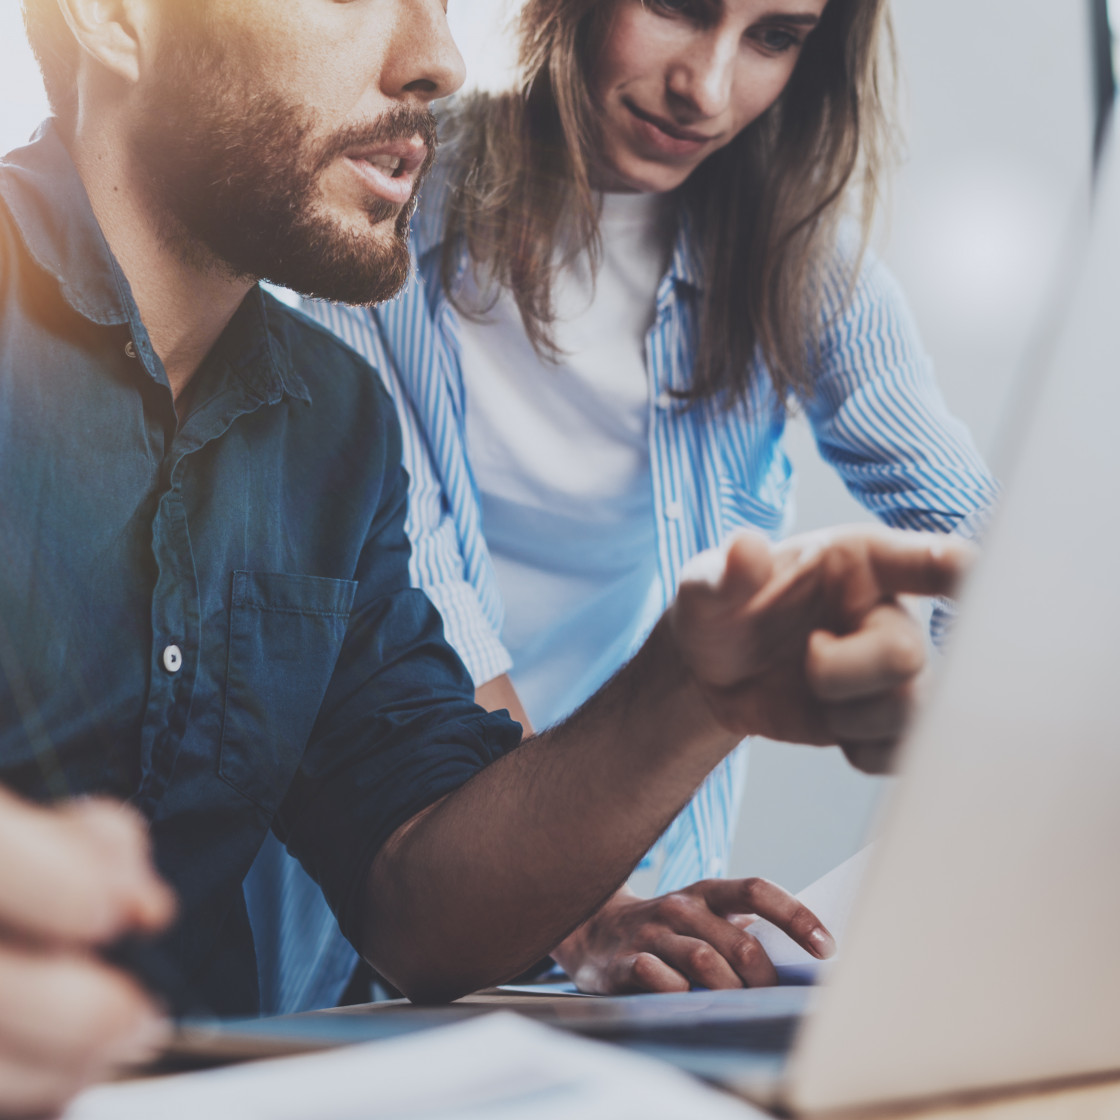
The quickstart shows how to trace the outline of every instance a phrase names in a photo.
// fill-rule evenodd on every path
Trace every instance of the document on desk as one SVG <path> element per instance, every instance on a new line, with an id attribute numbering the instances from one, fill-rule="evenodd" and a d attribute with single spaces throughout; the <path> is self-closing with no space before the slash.
<path id="1" fill-rule="evenodd" d="M 800 892 L 797 897 L 816 914 L 832 934 L 837 944 L 838 952 L 842 950 L 844 936 L 855 898 L 875 845 L 870 844 Z M 748 931 L 760 941 L 781 975 L 783 971 L 804 971 L 807 976 L 820 971 L 822 963 L 798 945 L 783 932 L 767 920 L 761 919 L 749 925 Z"/>
<path id="2" fill-rule="evenodd" d="M 568 1120 L 574 1116 L 584 1120 L 758 1120 L 766 1114 L 694 1080 L 670 1066 L 612 1046 L 567 1035 L 506 1011 L 381 1042 L 347 1047 L 325 1053 L 94 1088 L 79 1096 L 62 1120 L 295 1120 Z"/>

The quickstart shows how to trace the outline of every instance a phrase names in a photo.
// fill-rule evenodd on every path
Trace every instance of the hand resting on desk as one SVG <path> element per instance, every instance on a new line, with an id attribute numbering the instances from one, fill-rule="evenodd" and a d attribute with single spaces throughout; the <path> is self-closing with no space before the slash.
<path id="1" fill-rule="evenodd" d="M 833 939 L 813 913 L 781 887 L 760 878 L 733 880 L 706 880 L 659 898 L 644 900 L 624 886 L 551 954 L 582 991 L 603 995 L 663 991 L 685 991 L 694 985 L 714 989 L 765 986 L 777 983 L 777 972 L 763 948 L 748 932 L 749 915 L 766 918 L 817 958 L 824 959 L 836 951 Z"/>
<path id="2" fill-rule="evenodd" d="M 115 1067 L 149 1058 L 168 1033 L 161 1016 L 136 981 L 101 962 L 96 951 L 128 932 L 156 932 L 170 922 L 175 900 L 150 867 L 146 834 L 141 821 L 125 808 L 88 800 L 53 809 L 34 808 L 0 789 L 0 1015 L 0 1117 L 40 1116 L 56 1110 L 83 1086 L 105 1076 Z"/>

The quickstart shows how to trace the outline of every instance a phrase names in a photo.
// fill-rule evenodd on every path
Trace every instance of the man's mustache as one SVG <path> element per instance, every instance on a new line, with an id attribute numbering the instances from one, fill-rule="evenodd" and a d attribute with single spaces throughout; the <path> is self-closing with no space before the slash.
<path id="1" fill-rule="evenodd" d="M 409 141 L 416 137 L 420 137 L 426 148 L 425 160 L 417 174 L 417 184 L 426 176 L 435 158 L 437 143 L 437 127 L 435 115 L 429 110 L 417 107 L 395 106 L 380 117 L 369 123 L 351 125 L 335 134 L 326 142 L 316 164 L 316 172 L 323 170 L 337 158 L 354 148 L 369 147 L 396 141 Z"/>

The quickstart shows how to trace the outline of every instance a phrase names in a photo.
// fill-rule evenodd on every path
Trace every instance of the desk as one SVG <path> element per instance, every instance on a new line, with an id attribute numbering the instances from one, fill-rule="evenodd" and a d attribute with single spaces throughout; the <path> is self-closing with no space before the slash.
<path id="1" fill-rule="evenodd" d="M 845 1120 L 1120 1120 L 1120 1077 L 1114 1079 L 1055 1090 L 1012 1094 L 982 1101 L 924 1108 L 851 1114 Z M 489 1007 L 516 1010 L 548 1004 L 562 1019 L 565 1006 L 574 1013 L 581 1000 L 574 998 L 505 993 L 492 991 L 466 997 L 455 1006 Z M 406 1001 L 395 1001 L 387 1004 L 373 1004 L 337 1009 L 339 1015 L 374 1014 L 387 1007 L 400 1006 Z"/>

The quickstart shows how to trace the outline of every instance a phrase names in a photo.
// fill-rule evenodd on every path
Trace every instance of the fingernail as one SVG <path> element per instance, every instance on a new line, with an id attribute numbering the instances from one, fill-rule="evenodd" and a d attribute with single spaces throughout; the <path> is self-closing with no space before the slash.
<path id="1" fill-rule="evenodd" d="M 808 938 L 813 952 L 819 959 L 825 959 L 832 956 L 836 951 L 836 943 L 830 934 L 820 926 L 811 932 Z"/>

